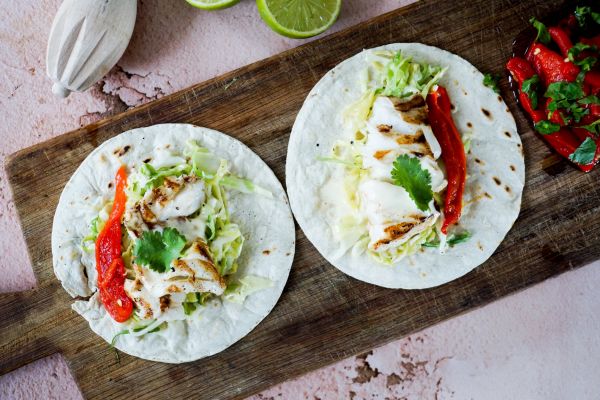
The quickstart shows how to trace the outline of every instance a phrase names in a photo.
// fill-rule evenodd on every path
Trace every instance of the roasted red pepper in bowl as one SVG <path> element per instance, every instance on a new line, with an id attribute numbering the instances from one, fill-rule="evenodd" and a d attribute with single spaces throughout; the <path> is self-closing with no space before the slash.
<path id="1" fill-rule="evenodd" d="M 535 129 L 553 149 L 586 172 L 590 171 L 598 161 L 600 144 L 600 102 L 598 98 L 600 91 L 600 50 L 596 43 L 599 37 L 600 25 L 600 15 L 591 7 L 578 7 L 574 12 L 554 25 L 547 28 L 543 23 L 532 18 L 531 22 L 537 30 L 537 35 L 534 40 L 528 42 L 527 49 L 514 56 L 508 62 L 506 67 L 512 77 L 519 102 L 533 123 Z"/>

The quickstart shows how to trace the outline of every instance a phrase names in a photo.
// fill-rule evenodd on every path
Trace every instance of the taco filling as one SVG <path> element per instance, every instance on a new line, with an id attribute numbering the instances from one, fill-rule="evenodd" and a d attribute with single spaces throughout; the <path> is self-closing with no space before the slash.
<path id="1" fill-rule="evenodd" d="M 212 298 L 220 297 L 241 303 L 248 294 L 270 286 L 268 279 L 250 276 L 233 280 L 245 239 L 235 221 L 231 221 L 227 203 L 228 191 L 233 190 L 271 197 L 270 192 L 255 185 L 250 181 L 233 175 L 229 169 L 229 163 L 190 140 L 184 154 L 174 154 L 166 150 L 159 152 L 154 160 L 147 160 L 128 174 L 125 165 L 119 168 L 114 182 L 115 192 L 113 200 L 105 205 L 90 224 L 90 233 L 84 240 L 83 246 L 89 251 L 95 253 L 99 295 L 105 309 L 115 321 L 130 325 L 124 333 L 147 333 L 167 327 L 169 322 L 189 319 Z"/>
<path id="2" fill-rule="evenodd" d="M 385 264 L 392 264 L 424 247 L 433 247 L 431 243 L 437 243 L 441 251 L 445 251 L 449 232 L 457 233 L 456 224 L 460 219 L 466 174 L 466 159 L 462 136 L 454 124 L 449 96 L 444 88 L 437 84 L 447 69 L 439 66 L 415 62 L 400 52 L 380 51 L 372 55 L 364 95 L 344 110 L 344 128 L 350 130 L 355 140 L 335 142 L 332 156 L 325 160 L 340 163 L 345 170 L 344 187 L 346 207 L 341 207 L 335 219 L 333 230 L 342 246 L 342 251 L 366 252 L 376 260 Z"/>

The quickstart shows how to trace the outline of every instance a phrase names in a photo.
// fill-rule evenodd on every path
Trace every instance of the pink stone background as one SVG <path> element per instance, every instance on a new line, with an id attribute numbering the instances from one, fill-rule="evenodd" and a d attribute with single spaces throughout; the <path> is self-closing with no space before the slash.
<path id="1" fill-rule="evenodd" d="M 594 263 L 483 308 L 427 329 L 419 333 L 271 388 L 250 399 L 508 399 L 600 399 L 600 319 L 598 315 L 600 308 L 600 263 Z M 129 49 L 113 71 L 89 91 L 63 100 L 52 97 L 49 82 L 45 75 L 45 47 L 52 20 L 61 0 L 0 0 L 0 164 L 11 153 L 104 117 L 160 97 L 303 43 L 278 36 L 262 24 L 252 0 L 244 0 L 234 8 L 217 12 L 205 12 L 188 7 L 183 0 L 140 0 L 137 25 Z M 62 357 L 54 355 L 0 377 L 0 399 L 80 399 L 81 395 Z M 0 292 L 30 289 L 35 286 L 3 168 L 0 175 Z M 345 0 L 342 15 L 332 30 L 338 30 L 404 5 L 413 0 Z"/>

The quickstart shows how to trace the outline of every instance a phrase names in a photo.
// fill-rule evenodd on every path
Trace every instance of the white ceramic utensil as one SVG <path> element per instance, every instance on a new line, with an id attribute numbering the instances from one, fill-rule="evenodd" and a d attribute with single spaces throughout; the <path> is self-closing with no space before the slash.
<path id="1" fill-rule="evenodd" d="M 137 0 L 65 0 L 61 5 L 55 18 L 51 29 L 47 52 L 47 74 L 54 82 L 52 90 L 55 95 L 62 97 L 67 97 L 71 91 L 83 91 L 87 89 L 104 76 L 117 62 L 124 52 L 130 40 L 134 28 L 137 10 Z"/>

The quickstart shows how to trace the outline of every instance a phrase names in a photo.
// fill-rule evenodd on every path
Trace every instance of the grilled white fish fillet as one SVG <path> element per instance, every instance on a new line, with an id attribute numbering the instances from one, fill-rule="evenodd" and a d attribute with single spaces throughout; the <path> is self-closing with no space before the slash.
<path id="1" fill-rule="evenodd" d="M 132 239 L 138 238 L 144 230 L 148 230 L 152 226 L 166 221 L 175 218 L 188 216 L 198 210 L 205 200 L 205 185 L 203 181 L 193 176 L 181 176 L 179 177 L 167 177 L 161 186 L 147 191 L 142 199 L 127 208 L 124 215 L 124 223 Z"/>
<path id="2" fill-rule="evenodd" d="M 435 223 L 440 214 L 431 203 L 429 211 L 421 211 L 403 188 L 392 183 L 391 174 L 393 163 L 398 156 L 405 154 L 418 159 L 422 168 L 430 172 L 433 192 L 439 192 L 444 189 L 447 183 L 437 161 L 441 154 L 441 148 L 427 121 L 427 106 L 420 94 L 407 99 L 379 96 L 374 102 L 371 116 L 367 122 L 367 140 L 361 151 L 364 167 L 370 171 L 370 179 L 363 181 L 359 187 L 359 192 L 361 199 L 361 209 L 367 219 L 370 238 L 369 248 L 374 251 L 384 251 L 392 247 L 398 246 Z"/>
<path id="3" fill-rule="evenodd" d="M 225 281 L 218 272 L 210 255 L 207 244 L 202 239 L 196 239 L 182 257 L 172 261 L 169 271 L 163 273 L 154 271 L 134 264 L 135 279 L 125 279 L 125 289 L 129 297 L 132 298 L 140 312 L 140 317 L 145 319 L 158 317 L 168 312 L 176 319 L 182 317 L 183 310 L 182 305 L 188 293 L 213 293 L 217 295 L 222 295 L 226 287 Z"/>

